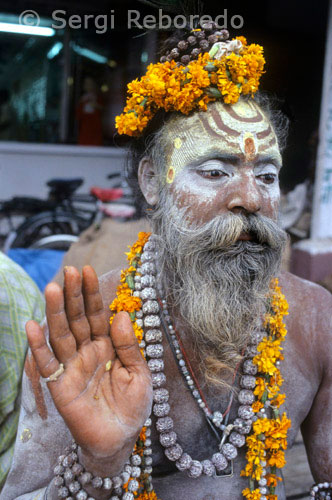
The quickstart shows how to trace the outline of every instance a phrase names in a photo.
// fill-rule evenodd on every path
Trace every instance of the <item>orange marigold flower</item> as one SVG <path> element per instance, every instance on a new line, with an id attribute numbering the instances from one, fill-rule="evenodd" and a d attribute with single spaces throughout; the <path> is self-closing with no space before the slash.
<path id="1" fill-rule="evenodd" d="M 256 413 L 260 411 L 260 409 L 262 409 L 264 405 L 263 404 L 263 403 L 259 401 L 255 401 L 252 405 L 252 410 Z"/>
<path id="2" fill-rule="evenodd" d="M 248 500 L 260 500 L 261 496 L 261 493 L 259 489 L 258 488 L 254 490 L 251 491 L 249 488 L 246 488 L 246 489 L 242 491 L 243 496 Z"/>
<path id="3" fill-rule="evenodd" d="M 278 408 L 284 403 L 286 398 L 285 394 L 278 394 L 275 398 L 271 400 L 271 404 L 275 407 Z"/>
<path id="4" fill-rule="evenodd" d="M 236 39 L 234 40 L 238 40 L 241 41 L 242 45 L 245 47 L 247 45 L 247 41 L 245 37 L 243 36 L 238 36 L 234 38 Z"/>
<path id="5" fill-rule="evenodd" d="M 176 64 L 174 60 L 149 65 L 145 75 L 140 79 L 133 80 L 128 86 L 128 98 L 122 115 L 116 117 L 116 126 L 120 134 L 126 134 L 132 136 L 140 135 L 157 110 L 162 107 L 167 111 L 179 111 L 185 115 L 197 108 L 206 110 L 207 103 L 214 99 L 202 100 L 201 97 L 206 89 L 217 85 L 222 96 L 224 102 L 229 104 L 237 102 L 241 94 L 253 94 L 257 91 L 260 77 L 263 72 L 265 61 L 262 47 L 254 44 L 248 45 L 245 37 L 235 37 L 244 45 L 239 54 L 232 53 L 218 60 L 211 59 L 208 52 L 199 55 L 198 59 L 190 62 L 185 68 Z M 217 68 L 218 72 L 209 72 L 206 67 L 210 62 Z"/>
<path id="6" fill-rule="evenodd" d="M 110 306 L 111 310 L 116 312 L 125 311 L 129 313 L 133 312 L 141 308 L 141 298 L 133 296 L 131 291 L 127 284 L 125 283 L 118 287 L 117 293 L 117 297 L 115 298 Z"/>
<path id="7" fill-rule="evenodd" d="M 266 389 L 264 379 L 261 377 L 257 377 L 256 380 L 256 386 L 254 390 L 254 394 L 256 395 L 258 399 L 261 399 Z"/>
<path id="8" fill-rule="evenodd" d="M 270 487 L 276 487 L 278 482 L 278 481 L 282 481 L 282 478 L 277 476 L 274 474 L 267 474 L 266 477 L 267 481 L 267 485 Z"/>
<path id="9" fill-rule="evenodd" d="M 286 462 L 283 450 L 279 450 L 277 451 L 272 453 L 272 454 L 268 460 L 268 465 L 271 467 L 275 466 L 276 467 L 279 469 L 284 467 L 286 463 Z"/>

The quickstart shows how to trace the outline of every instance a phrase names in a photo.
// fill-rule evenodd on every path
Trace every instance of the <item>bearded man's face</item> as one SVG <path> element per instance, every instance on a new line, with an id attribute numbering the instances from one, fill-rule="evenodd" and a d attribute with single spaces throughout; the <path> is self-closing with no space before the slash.
<path id="1" fill-rule="evenodd" d="M 281 166 L 281 159 L 276 136 L 270 123 L 259 107 L 253 102 L 241 102 L 231 106 L 216 102 L 209 106 L 208 111 L 196 113 L 188 117 L 177 117 L 170 120 L 164 128 L 162 140 L 164 159 L 159 202 L 152 217 L 153 228 L 160 238 L 160 263 L 162 267 L 163 284 L 168 300 L 190 330 L 200 350 L 205 352 L 207 379 L 220 379 L 225 368 L 234 368 L 253 331 L 261 327 L 271 278 L 278 274 L 286 236 L 277 223 L 279 196 L 278 172 Z"/>

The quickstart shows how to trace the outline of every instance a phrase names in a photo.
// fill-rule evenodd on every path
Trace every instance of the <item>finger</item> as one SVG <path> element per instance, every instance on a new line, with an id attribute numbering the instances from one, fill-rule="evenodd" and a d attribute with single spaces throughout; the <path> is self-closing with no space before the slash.
<path id="1" fill-rule="evenodd" d="M 75 355 L 77 351 L 76 341 L 69 328 L 66 313 L 64 307 L 64 301 L 62 289 L 55 283 L 51 283 L 45 288 L 46 309 L 46 313 L 50 336 L 50 342 L 55 355 L 60 363 L 64 363 Z"/>
<path id="2" fill-rule="evenodd" d="M 135 336 L 129 315 L 123 311 L 116 314 L 111 326 L 111 336 L 113 345 L 116 351 L 116 353 L 122 364 L 129 370 L 139 368 L 146 364 L 142 356 L 139 347 L 137 340 Z"/>
<path id="3" fill-rule="evenodd" d="M 84 305 L 88 321 L 90 325 L 92 338 L 103 336 L 109 336 L 109 324 L 106 315 L 101 294 L 99 290 L 99 283 L 98 278 L 94 270 L 91 266 L 84 266 L 82 271 L 83 279 L 83 285 Z"/>
<path id="4" fill-rule="evenodd" d="M 82 283 L 80 274 L 76 268 L 71 266 L 67 266 L 64 271 L 64 286 L 65 308 L 67 315 L 67 319 L 69 326 L 69 328 L 76 340 L 78 347 L 84 343 L 90 341 L 90 326 L 85 313 L 84 302 L 82 291 Z"/>
<path id="5" fill-rule="evenodd" d="M 26 331 L 29 345 L 32 353 L 36 362 L 39 372 L 43 378 L 48 377 L 59 369 L 60 364 L 48 346 L 46 342 L 45 337 L 43 330 L 39 324 L 32 320 L 31 320 L 26 323 Z"/>

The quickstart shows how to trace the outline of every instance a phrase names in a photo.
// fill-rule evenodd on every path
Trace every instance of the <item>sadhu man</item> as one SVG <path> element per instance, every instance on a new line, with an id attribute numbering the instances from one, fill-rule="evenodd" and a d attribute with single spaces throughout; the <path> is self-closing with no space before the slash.
<path id="1" fill-rule="evenodd" d="M 118 132 L 132 137 L 131 174 L 135 174 L 142 194 L 149 207 L 152 235 L 141 233 L 128 253 L 128 269 L 104 275 L 99 282 L 92 268 L 84 267 L 82 280 L 76 268 L 66 268 L 64 292 L 55 283 L 48 286 L 46 293 L 49 338 L 36 322 L 28 322 L 27 332 L 36 373 L 25 380 L 15 457 L 2 498 L 38 499 L 172 499 L 223 500 L 246 498 L 250 500 L 285 500 L 281 469 L 285 463 L 284 454 L 301 428 L 316 484 L 310 493 L 315 498 L 330 498 L 332 474 L 331 297 L 326 290 L 279 270 L 286 236 L 278 224 L 279 185 L 277 176 L 282 164 L 281 151 L 284 141 L 285 123 L 256 92 L 264 63 L 261 46 L 248 44 L 242 36 L 232 40 L 212 23 L 187 34 L 175 33 L 160 63 L 149 66 L 146 75 L 130 84 L 126 108 L 117 121 Z"/>

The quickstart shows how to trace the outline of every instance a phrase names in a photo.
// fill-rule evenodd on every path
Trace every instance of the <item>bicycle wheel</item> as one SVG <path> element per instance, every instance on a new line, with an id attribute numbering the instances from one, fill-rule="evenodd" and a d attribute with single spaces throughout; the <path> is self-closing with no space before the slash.
<path id="1" fill-rule="evenodd" d="M 77 242 L 79 238 L 78 236 L 66 234 L 57 234 L 53 235 L 41 238 L 41 239 L 34 242 L 29 248 L 36 249 L 50 249 L 67 251 L 73 243 Z"/>
<path id="2" fill-rule="evenodd" d="M 68 236 L 77 236 L 90 224 L 85 218 L 65 212 L 44 212 L 36 216 L 30 217 L 16 230 L 16 236 L 12 238 L 5 247 L 7 251 L 11 248 L 36 248 L 34 245 L 38 244 L 40 249 L 45 244 L 44 248 L 54 248 L 67 250 L 72 242 L 70 238 L 64 237 L 64 235 Z M 63 249 L 60 245 L 61 239 L 63 242 Z M 58 238 L 50 238 L 54 236 L 58 236 Z"/>

